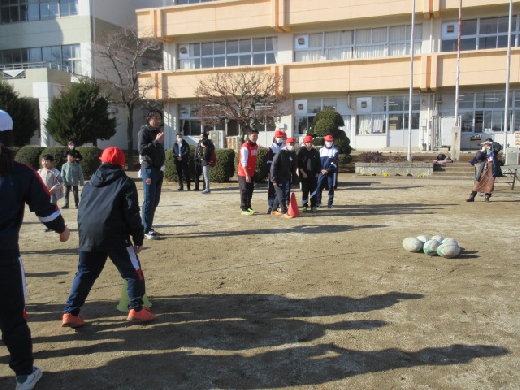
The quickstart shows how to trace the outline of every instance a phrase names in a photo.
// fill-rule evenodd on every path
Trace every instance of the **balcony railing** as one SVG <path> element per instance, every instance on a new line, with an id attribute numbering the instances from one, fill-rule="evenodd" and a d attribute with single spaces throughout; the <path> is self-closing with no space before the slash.
<path id="1" fill-rule="evenodd" d="M 70 73 L 79 73 L 71 67 L 55 63 L 56 62 L 40 61 L 42 62 L 19 63 L 0 65 L 0 72 L 2 72 L 2 77 L 5 79 L 17 79 L 26 78 L 26 69 L 38 69 L 43 68 L 59 70 Z"/>

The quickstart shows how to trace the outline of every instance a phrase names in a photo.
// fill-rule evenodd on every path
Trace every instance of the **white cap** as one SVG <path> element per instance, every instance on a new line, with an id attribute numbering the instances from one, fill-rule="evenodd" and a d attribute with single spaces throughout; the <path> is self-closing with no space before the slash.
<path id="1" fill-rule="evenodd" d="M 1 108 L 0 110 L 0 131 L 6 131 L 13 130 L 13 121 L 9 114 L 3 110 Z"/>

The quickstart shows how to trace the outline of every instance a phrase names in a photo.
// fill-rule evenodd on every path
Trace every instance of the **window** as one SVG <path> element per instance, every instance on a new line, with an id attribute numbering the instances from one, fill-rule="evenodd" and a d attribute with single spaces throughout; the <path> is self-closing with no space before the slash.
<path id="1" fill-rule="evenodd" d="M 371 97 L 371 109 L 367 112 L 357 115 L 356 126 L 356 134 L 360 135 L 381 134 L 386 134 L 387 129 L 391 131 L 396 130 L 404 130 L 408 129 L 409 115 L 409 95 L 391 95 L 382 97 Z M 412 129 L 419 129 L 420 125 L 420 96 L 413 96 L 412 107 L 412 116 L 411 125 Z"/>
<path id="2" fill-rule="evenodd" d="M 69 16 L 78 14 L 78 0 L 0 0 L 0 14 L 1 22 L 5 24 L 8 23 L 52 19 L 59 17 Z"/>
<path id="3" fill-rule="evenodd" d="M 311 131 L 314 124 L 316 114 L 323 109 L 327 108 L 337 110 L 337 99 L 333 98 L 327 98 L 323 99 L 310 99 L 304 100 L 307 108 L 306 113 L 302 113 L 296 106 L 294 111 L 300 113 L 297 115 L 295 115 L 295 121 L 294 134 L 306 134 Z M 305 104 L 301 104 L 302 101 L 299 101 L 303 108 Z"/>
<path id="4" fill-rule="evenodd" d="M 343 60 L 357 58 L 364 58 L 384 56 L 396 56 L 409 55 L 411 46 L 411 25 L 405 25 L 403 26 L 397 26 L 367 29 L 337 31 L 317 33 L 305 35 L 299 35 L 295 37 L 295 62 L 299 62 L 325 60 Z M 415 44 L 414 49 L 415 54 L 421 54 L 422 32 L 421 25 L 417 25 L 414 31 L 414 40 Z"/>
<path id="5" fill-rule="evenodd" d="M 246 39 L 188 44 L 179 44 L 178 49 L 179 69 L 188 69 L 211 68 L 250 65 L 259 65 L 272 64 L 276 63 L 275 55 L 276 37 L 268 37 L 264 38 Z"/>
<path id="6" fill-rule="evenodd" d="M 462 21 L 461 38 L 460 50 L 463 51 L 507 47 L 509 17 L 493 17 L 491 18 L 481 18 Z M 441 50 L 444 52 L 452 52 L 457 51 L 458 30 L 458 23 L 454 22 L 447 22 L 443 24 L 443 33 Z M 518 36 L 517 23 L 518 15 L 512 16 L 512 27 L 511 46 L 518 46 Z M 451 25 L 456 26 L 452 31 L 448 31 L 446 27 Z"/>
<path id="7" fill-rule="evenodd" d="M 479 92 L 475 93 L 464 93 L 459 96 L 459 113 L 461 120 L 461 131 L 466 133 L 499 132 L 504 132 L 504 120 L 505 98 L 504 92 Z M 515 91 L 510 94 L 508 105 L 510 112 L 508 122 L 508 131 L 512 128 L 511 118 L 514 118 L 514 130 L 518 131 L 520 124 L 518 120 L 520 117 L 520 92 Z M 441 116 L 454 116 L 453 109 L 441 111 Z"/>
<path id="8" fill-rule="evenodd" d="M 62 70 L 70 73 L 81 74 L 81 52 L 79 43 L 73 45 L 25 48 L 0 51 L 0 68 L 18 69 L 35 68 L 48 68 Z"/>

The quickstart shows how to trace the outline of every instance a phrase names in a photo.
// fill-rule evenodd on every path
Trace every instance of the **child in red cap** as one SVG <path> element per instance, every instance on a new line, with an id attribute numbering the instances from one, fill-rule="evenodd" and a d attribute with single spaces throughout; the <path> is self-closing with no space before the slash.
<path id="1" fill-rule="evenodd" d="M 125 156 L 122 150 L 116 147 L 109 147 L 104 150 L 100 158 L 102 163 L 84 187 L 78 213 L 79 255 L 78 269 L 73 282 L 62 320 L 62 326 L 76 328 L 86 324 L 80 314 L 80 310 L 97 278 L 103 269 L 106 261 L 109 257 L 117 268 L 122 278 L 127 281 L 130 300 L 127 320 L 133 322 L 144 322 L 156 320 L 156 316 L 143 306 L 143 297 L 145 293 L 145 281 L 138 257 L 143 245 L 144 234 L 138 201 L 138 194 L 135 182 L 124 173 Z"/>

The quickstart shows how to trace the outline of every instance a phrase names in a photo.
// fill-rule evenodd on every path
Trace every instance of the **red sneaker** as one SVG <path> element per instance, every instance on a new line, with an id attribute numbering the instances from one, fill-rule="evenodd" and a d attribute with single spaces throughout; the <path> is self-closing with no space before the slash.
<path id="1" fill-rule="evenodd" d="M 80 315 L 76 316 L 70 313 L 65 313 L 62 318 L 62 327 L 79 328 L 85 325 L 85 321 L 83 319 Z"/>
<path id="2" fill-rule="evenodd" d="M 134 322 L 149 322 L 157 320 L 157 316 L 151 312 L 150 312 L 149 308 L 143 306 L 141 311 L 138 312 L 133 309 L 131 309 L 128 315 L 127 320 L 127 321 Z"/>

